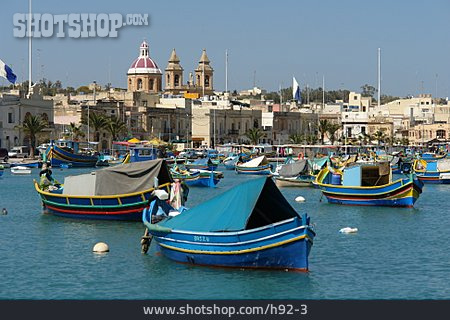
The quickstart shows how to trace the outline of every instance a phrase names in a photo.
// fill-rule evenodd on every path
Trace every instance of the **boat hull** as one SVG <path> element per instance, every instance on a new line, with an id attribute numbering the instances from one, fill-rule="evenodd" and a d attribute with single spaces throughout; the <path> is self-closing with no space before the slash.
<path id="1" fill-rule="evenodd" d="M 262 175 L 268 175 L 272 173 L 270 164 L 267 164 L 269 165 L 265 165 L 256 167 L 245 167 L 237 165 L 236 165 L 235 169 L 238 174 L 243 174 Z"/>
<path id="2" fill-rule="evenodd" d="M 148 207 L 154 189 L 150 189 L 140 192 L 129 194 L 110 196 L 73 196 L 62 194 L 46 192 L 41 190 L 35 181 L 35 187 L 40 196 L 45 212 L 53 214 L 57 216 L 81 219 L 108 220 L 142 221 L 142 211 Z"/>
<path id="3" fill-rule="evenodd" d="M 55 145 L 48 147 L 46 154 L 46 159 L 50 162 L 51 166 L 56 167 L 61 167 L 61 165 L 69 165 L 72 167 L 95 167 L 98 160 L 98 157 L 87 156 L 75 154 L 66 151 L 62 149 Z"/>
<path id="4" fill-rule="evenodd" d="M 289 178 L 275 177 L 275 182 L 278 187 L 311 187 L 312 185 L 312 180 L 310 179 L 300 179 L 294 178 L 296 179 Z"/>
<path id="5" fill-rule="evenodd" d="M 349 187 L 339 187 L 330 185 L 318 184 L 323 194 L 327 199 L 329 203 L 347 205 L 370 206 L 380 206 L 403 207 L 412 207 L 419 197 L 422 191 L 423 183 L 417 180 L 402 179 L 385 186 L 364 188 L 364 187 L 355 188 Z"/>
<path id="6" fill-rule="evenodd" d="M 237 232 L 205 233 L 187 232 L 173 230 L 165 235 L 159 235 L 156 231 L 155 238 L 160 252 L 168 258 L 179 262 L 200 265 L 226 267 L 251 268 L 269 268 L 308 271 L 308 258 L 315 234 L 311 227 L 302 225 L 300 218 L 293 218 L 283 222 L 252 230 Z"/>

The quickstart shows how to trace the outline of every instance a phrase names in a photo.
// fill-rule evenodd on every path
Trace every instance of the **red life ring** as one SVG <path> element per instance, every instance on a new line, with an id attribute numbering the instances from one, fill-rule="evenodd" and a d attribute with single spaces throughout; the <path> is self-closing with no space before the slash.
<path id="1" fill-rule="evenodd" d="M 302 152 L 301 151 L 298 155 L 298 159 L 300 160 L 304 158 L 304 156 Z"/>

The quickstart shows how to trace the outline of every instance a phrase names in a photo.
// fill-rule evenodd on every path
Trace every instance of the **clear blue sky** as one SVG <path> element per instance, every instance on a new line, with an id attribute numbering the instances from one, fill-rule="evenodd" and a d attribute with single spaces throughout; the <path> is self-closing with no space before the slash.
<path id="1" fill-rule="evenodd" d="M 373 1 L 343 0 L 316 0 L 243 1 L 173 0 L 169 1 L 121 0 L 102 1 L 84 0 L 71 1 L 49 0 L 33 0 L 33 12 L 58 14 L 69 13 L 149 13 L 150 26 L 126 27 L 119 30 L 119 37 L 114 39 L 93 38 L 89 39 L 51 38 L 33 40 L 34 81 L 42 76 L 53 81 L 59 79 L 64 84 L 76 87 L 94 81 L 105 85 L 110 79 L 113 86 L 126 87 L 126 71 L 138 52 L 139 45 L 145 37 L 149 42 L 151 55 L 161 69 L 165 68 L 172 48 L 176 48 L 185 72 L 184 79 L 196 67 L 203 48 L 206 48 L 215 72 L 215 89 L 223 91 L 225 80 L 225 49 L 229 50 L 229 90 L 247 89 L 253 85 L 255 70 L 257 85 L 270 90 L 277 90 L 280 84 L 291 86 L 293 74 L 302 87 L 307 83 L 313 87 L 321 86 L 323 74 L 327 89 L 347 88 L 358 92 L 363 84 L 377 85 L 377 47 L 382 49 L 382 93 L 403 96 L 425 92 L 435 94 L 437 81 L 437 92 L 440 97 L 450 96 L 450 0 L 406 1 L 381 0 Z M 13 38 L 13 14 L 28 12 L 28 0 L 4 2 L 0 15 L 0 58 L 12 67 L 20 80 L 27 77 L 27 38 Z M 0 80 L 3 86 L 7 81 Z"/>

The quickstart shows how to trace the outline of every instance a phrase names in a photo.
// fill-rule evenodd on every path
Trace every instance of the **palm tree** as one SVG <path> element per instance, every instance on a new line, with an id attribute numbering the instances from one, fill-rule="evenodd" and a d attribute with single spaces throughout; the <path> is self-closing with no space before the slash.
<path id="1" fill-rule="evenodd" d="M 304 136 L 300 134 L 294 134 L 289 137 L 290 142 L 294 144 L 302 144 L 304 140 Z"/>
<path id="2" fill-rule="evenodd" d="M 264 136 L 264 132 L 263 132 L 258 128 L 250 128 L 245 135 L 250 140 L 252 144 L 256 145 L 258 144 L 260 139 Z"/>
<path id="3" fill-rule="evenodd" d="M 319 120 L 318 129 L 320 133 L 320 140 L 321 144 L 324 144 L 324 138 L 326 133 L 329 129 L 330 124 L 328 120 L 326 119 L 322 120 Z"/>
<path id="4" fill-rule="evenodd" d="M 336 124 L 330 123 L 332 124 L 329 124 L 327 132 L 329 136 L 329 140 L 333 146 L 336 139 L 335 134 L 341 127 L 341 125 L 340 124 Z"/>
<path id="5" fill-rule="evenodd" d="M 105 128 L 111 136 L 111 142 L 117 140 L 117 139 L 119 135 L 127 132 L 127 127 L 125 123 L 118 118 L 114 116 L 109 119 Z M 111 148 L 112 150 L 112 145 Z"/>
<path id="6" fill-rule="evenodd" d="M 77 126 L 74 122 L 71 122 L 69 126 L 69 130 L 71 135 L 72 140 L 76 140 L 80 137 L 84 137 L 85 135 L 85 134 L 82 130 L 80 125 Z"/>
<path id="7" fill-rule="evenodd" d="M 102 114 L 94 112 L 91 112 L 89 118 L 89 125 L 94 131 L 94 142 L 98 142 L 100 138 L 100 130 L 105 129 L 108 123 L 108 119 Z"/>
<path id="8" fill-rule="evenodd" d="M 384 137 L 385 139 L 385 134 L 380 130 L 379 130 L 375 132 L 374 137 L 377 141 L 379 147 L 382 141 L 383 143 Z"/>
<path id="9" fill-rule="evenodd" d="M 30 153 L 31 157 L 34 157 L 34 152 L 36 145 L 37 135 L 42 132 L 43 132 L 44 129 L 48 127 L 48 122 L 44 120 L 39 116 L 29 115 L 27 115 L 22 123 L 21 130 L 22 128 L 25 134 L 27 138 L 28 136 L 30 143 Z"/>

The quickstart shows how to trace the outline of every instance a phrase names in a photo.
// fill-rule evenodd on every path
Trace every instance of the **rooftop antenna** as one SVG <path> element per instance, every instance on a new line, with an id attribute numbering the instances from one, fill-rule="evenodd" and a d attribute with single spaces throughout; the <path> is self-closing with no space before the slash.
<path id="1" fill-rule="evenodd" d="M 257 87 L 256 86 L 256 70 L 254 70 L 253 81 L 253 88 Z"/>

